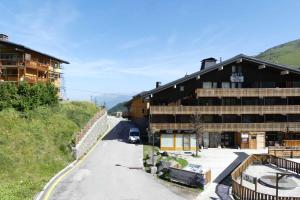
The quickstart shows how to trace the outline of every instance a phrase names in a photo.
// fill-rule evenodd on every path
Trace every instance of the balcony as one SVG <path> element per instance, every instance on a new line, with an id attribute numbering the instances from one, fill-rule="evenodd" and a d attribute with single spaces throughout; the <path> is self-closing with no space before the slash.
<path id="1" fill-rule="evenodd" d="M 296 96 L 300 96 L 300 88 L 197 88 L 196 91 L 197 97 L 277 97 Z"/>
<path id="2" fill-rule="evenodd" d="M 36 76 L 26 76 L 25 79 L 26 82 L 31 83 L 36 83 L 37 81 L 37 80 Z"/>
<path id="3" fill-rule="evenodd" d="M 300 122 L 280 122 L 276 123 L 204 123 L 203 131 L 208 132 L 239 132 L 260 131 L 279 131 L 286 132 L 287 128 L 288 127 L 289 127 L 289 131 L 294 132 L 299 132 L 300 130 Z M 192 126 L 192 124 L 188 123 L 150 123 L 150 128 L 152 128 L 158 130 L 191 130 Z"/>
<path id="4" fill-rule="evenodd" d="M 254 106 L 250 106 L 246 105 L 248 106 L 151 106 L 150 109 L 150 114 L 168 114 L 172 115 L 179 114 L 183 115 L 184 114 L 190 115 L 195 114 L 213 114 L 217 115 L 230 114 L 234 114 L 238 115 L 243 114 L 257 114 L 261 115 L 266 114 L 300 114 L 300 105 L 272 105 L 258 106 L 252 105 Z"/>
<path id="5" fill-rule="evenodd" d="M 0 66 L 3 67 L 14 67 L 23 66 L 24 64 L 25 63 L 21 60 L 11 59 L 0 59 Z"/>
<path id="6" fill-rule="evenodd" d="M 45 64 L 35 61 L 26 61 L 26 66 L 27 68 L 38 69 L 40 71 L 47 71 L 49 69 L 49 65 Z"/>

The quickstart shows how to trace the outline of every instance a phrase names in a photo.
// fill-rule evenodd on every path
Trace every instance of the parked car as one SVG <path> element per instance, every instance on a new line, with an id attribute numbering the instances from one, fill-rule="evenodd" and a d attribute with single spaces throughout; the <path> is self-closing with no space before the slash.
<path id="1" fill-rule="evenodd" d="M 140 132 L 138 128 L 130 128 L 129 132 L 129 136 L 128 139 L 130 143 L 139 143 L 140 141 Z"/>

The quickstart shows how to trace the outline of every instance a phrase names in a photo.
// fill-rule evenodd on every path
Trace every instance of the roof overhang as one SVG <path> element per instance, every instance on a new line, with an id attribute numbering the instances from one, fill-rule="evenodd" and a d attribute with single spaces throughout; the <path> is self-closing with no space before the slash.
<path id="1" fill-rule="evenodd" d="M 240 54 L 236 56 L 217 64 L 213 65 L 210 67 L 206 69 L 198 71 L 190 75 L 187 75 L 182 78 L 176 80 L 168 83 L 157 88 L 144 92 L 138 94 L 135 96 L 140 96 L 144 98 L 147 97 L 152 97 L 154 94 L 162 91 L 169 88 L 174 87 L 174 85 L 177 85 L 186 81 L 196 78 L 196 79 L 200 79 L 201 75 L 208 73 L 215 70 L 222 70 L 224 66 L 234 63 L 240 63 L 246 61 L 257 63 L 259 67 L 259 69 L 264 69 L 262 68 L 270 67 L 275 68 L 282 71 L 282 73 L 287 74 L 291 72 L 293 73 L 300 74 L 300 70 L 284 65 L 281 65 L 272 63 L 265 61 L 249 56 L 247 56 L 243 54 Z"/>

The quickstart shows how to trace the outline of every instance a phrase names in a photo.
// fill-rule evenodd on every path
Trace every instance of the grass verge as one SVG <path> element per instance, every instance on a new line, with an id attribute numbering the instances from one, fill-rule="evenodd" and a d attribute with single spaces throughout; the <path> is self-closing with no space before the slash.
<path id="1" fill-rule="evenodd" d="M 149 154 L 152 154 L 152 145 L 143 145 L 143 159 L 147 159 Z M 154 147 L 154 153 L 155 155 L 158 151 L 159 153 L 159 148 L 155 146 Z"/>
<path id="2" fill-rule="evenodd" d="M 50 179 L 53 176 L 67 165 L 74 160 L 71 151 L 72 142 L 75 135 L 99 109 L 92 104 L 85 102 L 69 102 L 60 104 L 54 107 L 39 107 L 33 110 L 25 112 L 19 112 L 12 109 L 7 109 L 0 112 L 0 200 L 31 200 L 37 192 L 39 192 L 42 188 Z"/>

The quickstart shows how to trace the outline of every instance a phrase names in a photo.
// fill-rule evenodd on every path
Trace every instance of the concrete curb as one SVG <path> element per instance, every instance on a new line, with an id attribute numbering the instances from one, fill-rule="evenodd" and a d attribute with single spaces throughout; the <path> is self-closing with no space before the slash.
<path id="1" fill-rule="evenodd" d="M 107 130 L 105 131 L 103 135 L 98 138 L 93 145 L 85 155 L 79 159 L 77 159 L 71 163 L 63 169 L 56 174 L 56 175 L 52 177 L 48 183 L 43 187 L 42 191 L 37 194 L 36 197 L 32 198 L 35 200 L 43 200 L 46 198 L 46 200 L 49 200 L 46 197 L 47 193 L 53 184 L 55 184 L 57 180 L 68 174 L 70 172 L 82 162 L 84 161 L 89 154 L 90 153 L 92 152 L 97 145 L 112 129 L 113 128 L 108 125 L 107 126 Z"/>
<path id="2" fill-rule="evenodd" d="M 42 191 L 38 193 L 34 199 L 35 200 L 42 200 L 43 195 L 44 197 L 45 192 L 47 192 L 49 188 L 49 186 L 53 184 L 55 180 L 57 180 L 60 176 L 64 174 L 75 166 L 78 161 L 79 160 L 76 160 L 74 161 L 67 166 L 56 174 L 56 175 L 52 177 L 48 183 L 43 187 Z"/>

